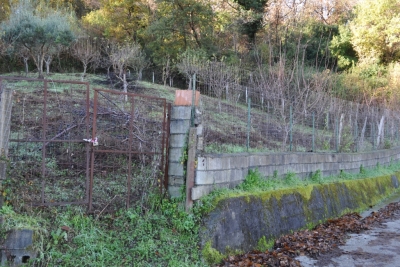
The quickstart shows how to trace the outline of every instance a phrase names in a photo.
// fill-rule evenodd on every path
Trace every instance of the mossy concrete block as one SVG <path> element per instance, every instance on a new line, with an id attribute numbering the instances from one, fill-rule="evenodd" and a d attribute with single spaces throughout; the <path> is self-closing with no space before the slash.
<path id="1" fill-rule="evenodd" d="M 394 175 L 392 175 L 391 178 L 392 184 L 394 188 L 398 188 L 399 186 L 399 182 L 398 178 Z"/>
<path id="2" fill-rule="evenodd" d="M 183 185 L 185 180 L 184 179 L 182 176 L 170 176 L 168 182 L 168 184 L 173 186 L 177 185 L 179 186 Z"/>
<path id="3" fill-rule="evenodd" d="M 168 188 L 168 193 L 172 198 L 176 198 L 181 196 L 181 186 L 173 185 L 169 185 Z"/>
<path id="4" fill-rule="evenodd" d="M 352 180 L 331 184 L 311 185 L 291 190 L 285 189 L 268 192 L 259 192 L 247 195 L 221 199 L 213 205 L 216 207 L 203 218 L 200 236 L 203 247 L 210 240 L 213 248 L 222 253 L 232 250 L 248 251 L 256 248 L 260 239 L 264 237 L 269 240 L 302 228 L 325 221 L 351 211 L 366 209 L 371 205 L 375 205 L 394 192 L 399 186 L 399 173 L 394 176 L 387 175 L 375 178 Z M 211 186 L 206 190 L 212 190 Z"/>
<path id="5" fill-rule="evenodd" d="M 32 245 L 33 237 L 33 231 L 28 229 L 19 229 L 17 230 L 13 230 L 8 233 L 6 239 L 2 245 L 1 254 L 1 266 L 21 266 L 26 263 L 31 259 L 35 258 L 37 253 L 31 249 Z"/>

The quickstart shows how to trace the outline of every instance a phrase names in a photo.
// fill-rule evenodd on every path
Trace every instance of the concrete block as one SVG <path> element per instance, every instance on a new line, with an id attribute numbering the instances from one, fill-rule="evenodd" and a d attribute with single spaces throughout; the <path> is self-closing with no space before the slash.
<path id="1" fill-rule="evenodd" d="M 204 139 L 201 135 L 201 137 L 199 136 L 197 140 L 197 150 L 203 151 L 204 149 Z"/>
<path id="2" fill-rule="evenodd" d="M 184 175 L 183 166 L 182 164 L 173 162 L 170 162 L 169 164 L 168 175 L 171 176 L 182 176 Z"/>
<path id="3" fill-rule="evenodd" d="M 304 154 L 289 154 L 286 158 L 288 162 L 288 164 L 296 164 L 300 162 L 299 160 L 303 157 L 304 157 Z"/>
<path id="4" fill-rule="evenodd" d="M 185 182 L 185 181 L 184 177 L 180 176 L 170 176 L 168 182 L 169 185 L 176 185 L 180 186 L 184 184 Z"/>
<path id="5" fill-rule="evenodd" d="M 243 154 L 241 155 L 237 155 L 230 157 L 230 165 L 235 167 L 236 168 L 248 168 L 249 166 L 249 162 L 248 155 L 243 155 Z"/>
<path id="6" fill-rule="evenodd" d="M 207 164 L 208 170 L 226 170 L 231 168 L 230 159 L 230 157 L 208 157 L 207 160 L 208 161 Z"/>
<path id="7" fill-rule="evenodd" d="M 197 170 L 205 170 L 209 169 L 207 167 L 207 162 L 208 162 L 206 157 L 198 157 L 197 160 Z"/>
<path id="8" fill-rule="evenodd" d="M 173 134 L 179 134 L 179 133 L 183 134 L 187 134 L 188 131 L 190 127 L 190 120 L 171 120 L 170 125 L 170 133 Z"/>
<path id="9" fill-rule="evenodd" d="M 9 232 L 6 239 L 2 245 L 1 254 L 1 266 L 20 266 L 28 261 L 28 260 L 36 258 L 36 252 L 29 249 L 28 248 L 32 246 L 33 236 L 33 231 L 26 229 L 19 229 L 17 230 L 13 230 Z"/>
<path id="10" fill-rule="evenodd" d="M 244 181 L 248 172 L 248 169 L 232 169 L 230 173 L 230 182 L 240 182 Z"/>
<path id="11" fill-rule="evenodd" d="M 186 133 L 184 134 L 171 134 L 170 137 L 169 142 L 170 140 L 170 147 L 174 147 L 175 148 L 179 147 L 181 148 L 185 146 L 186 138 Z"/>
<path id="12" fill-rule="evenodd" d="M 270 155 L 262 154 L 252 154 L 254 155 L 249 155 L 248 158 L 249 166 L 253 167 L 258 166 L 264 166 L 270 164 L 270 160 L 268 156 Z"/>
<path id="13" fill-rule="evenodd" d="M 287 166 L 287 170 L 295 173 L 298 173 L 303 171 L 303 168 L 304 164 L 291 164 Z M 305 164 L 308 165 L 310 164 Z"/>
<path id="14" fill-rule="evenodd" d="M 196 127 L 197 132 L 197 136 L 202 136 L 203 134 L 203 125 L 201 124 Z"/>
<path id="15" fill-rule="evenodd" d="M 231 172 L 230 170 L 224 170 L 222 171 L 212 171 L 212 175 L 214 178 L 215 184 L 228 183 L 231 181 L 231 176 L 230 178 Z"/>
<path id="16" fill-rule="evenodd" d="M 212 186 L 196 186 L 192 188 L 191 192 L 192 200 L 197 200 L 201 198 L 201 197 L 206 195 L 210 193 L 216 187 Z"/>
<path id="17" fill-rule="evenodd" d="M 215 183 L 215 181 L 211 171 L 201 171 L 197 170 L 196 172 L 195 181 L 195 185 L 211 185 Z"/>
<path id="18" fill-rule="evenodd" d="M 191 110 L 192 110 L 191 106 L 173 106 L 171 109 L 171 121 L 174 120 L 190 120 L 191 118 Z"/>
<path id="19" fill-rule="evenodd" d="M 173 186 L 169 185 L 168 187 L 168 191 L 169 195 L 173 198 L 176 198 L 181 196 L 180 191 L 181 186 Z"/>
<path id="20" fill-rule="evenodd" d="M 170 162 L 180 163 L 180 162 L 182 158 L 183 153 L 182 149 L 184 148 L 170 148 L 169 151 L 169 162 L 172 163 Z"/>

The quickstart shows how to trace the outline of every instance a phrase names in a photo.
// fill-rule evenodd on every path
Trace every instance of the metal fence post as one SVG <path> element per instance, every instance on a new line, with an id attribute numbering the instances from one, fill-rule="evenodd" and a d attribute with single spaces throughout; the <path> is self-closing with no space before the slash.
<path id="1" fill-rule="evenodd" d="M 315 114 L 313 111 L 312 118 L 312 128 L 313 126 L 312 131 L 312 152 L 315 152 Z"/>
<path id="2" fill-rule="evenodd" d="M 191 113 L 191 127 L 194 127 L 195 113 L 195 101 L 196 85 L 196 73 L 194 73 L 193 76 L 192 94 Z"/>
<path id="3" fill-rule="evenodd" d="M 292 106 L 290 106 L 290 133 L 289 131 L 290 137 L 290 142 L 289 151 L 292 151 L 292 136 L 293 138 L 292 134 L 293 130 L 292 132 L 293 128 L 293 117 L 292 110 Z"/>
<path id="4" fill-rule="evenodd" d="M 339 126 L 338 128 L 339 124 L 338 126 L 339 122 L 339 119 L 337 118 L 335 118 L 335 129 L 336 143 L 335 141 L 336 145 L 336 152 L 339 152 Z"/>
<path id="5" fill-rule="evenodd" d="M 247 129 L 247 141 L 246 145 L 247 149 L 247 153 L 249 151 L 250 143 L 250 138 L 251 122 L 251 100 L 249 97 L 248 102 L 248 112 L 247 116 L 248 114 Z"/>
<path id="6" fill-rule="evenodd" d="M 358 137 L 358 124 L 356 119 L 355 124 L 355 139 L 354 137 L 355 143 L 355 152 L 359 151 L 358 150 L 358 146 L 359 142 Z"/>

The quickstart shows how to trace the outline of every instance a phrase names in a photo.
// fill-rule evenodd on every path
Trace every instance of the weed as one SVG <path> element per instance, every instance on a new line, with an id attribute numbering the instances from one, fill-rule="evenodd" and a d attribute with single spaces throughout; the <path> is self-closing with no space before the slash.
<path id="1" fill-rule="evenodd" d="M 287 185 L 295 185 L 299 183 L 300 179 L 299 180 L 294 172 L 289 172 L 287 173 L 286 174 L 284 180 Z"/>
<path id="2" fill-rule="evenodd" d="M 264 236 L 258 241 L 256 249 L 262 252 L 264 252 L 268 251 L 268 250 L 273 248 L 275 241 L 274 239 L 270 239 L 267 241 L 265 236 Z"/>
<path id="3" fill-rule="evenodd" d="M 386 139 L 384 142 L 384 149 L 390 149 L 392 146 L 390 140 Z"/>
<path id="4" fill-rule="evenodd" d="M 322 181 L 322 175 L 321 170 L 318 169 L 318 170 L 313 173 L 312 174 L 310 178 L 311 180 L 312 181 L 316 183 L 321 183 Z"/>
<path id="5" fill-rule="evenodd" d="M 360 168 L 360 174 L 365 174 L 366 172 L 366 171 L 363 165 L 361 163 Z"/>
<path id="6" fill-rule="evenodd" d="M 202 251 L 202 255 L 205 261 L 210 265 L 214 265 L 219 263 L 223 260 L 224 256 L 219 252 L 211 246 L 211 241 L 208 241 L 205 245 Z"/>

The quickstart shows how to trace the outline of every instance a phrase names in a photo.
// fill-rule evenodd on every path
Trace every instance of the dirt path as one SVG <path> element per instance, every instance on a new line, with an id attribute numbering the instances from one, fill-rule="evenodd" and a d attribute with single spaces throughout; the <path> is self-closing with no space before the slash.
<path id="1" fill-rule="evenodd" d="M 350 238 L 346 240 L 346 244 L 330 251 L 329 253 L 320 255 L 317 260 L 304 256 L 297 257 L 296 259 L 300 261 L 301 266 L 306 267 L 374 267 L 379 266 L 383 267 L 387 266 L 393 267 L 400 266 L 400 211 L 395 211 L 394 217 L 371 229 L 359 234 L 350 234 Z"/>

